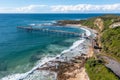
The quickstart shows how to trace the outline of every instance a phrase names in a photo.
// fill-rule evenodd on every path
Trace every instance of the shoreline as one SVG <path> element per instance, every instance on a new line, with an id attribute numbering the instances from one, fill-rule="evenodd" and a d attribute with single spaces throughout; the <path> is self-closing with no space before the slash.
<path id="1" fill-rule="evenodd" d="M 33 69 L 27 72 L 22 74 L 17 74 L 12 76 L 10 75 L 8 76 L 8 78 L 12 78 L 13 77 L 13 79 L 11 79 L 11 80 L 23 79 L 24 80 L 27 77 L 36 71 L 36 70 L 41 70 L 42 69 L 42 70 L 45 70 L 43 68 L 40 69 L 41 66 L 45 67 L 44 66 L 46 67 L 45 64 L 48 63 L 47 65 L 48 67 L 52 67 L 50 66 L 51 64 L 53 64 L 53 63 L 50 63 L 50 65 L 48 65 L 49 64 L 49 61 L 58 61 L 58 62 L 63 62 L 63 63 L 67 61 L 67 62 L 71 62 L 72 58 L 73 58 L 73 56 L 69 56 L 69 57 L 71 57 L 71 58 L 69 58 L 69 60 L 68 59 L 67 60 L 65 56 L 68 56 L 70 54 L 66 55 L 66 53 L 69 53 L 69 51 L 73 50 L 73 53 L 72 54 L 74 54 L 76 51 L 79 51 L 79 48 L 81 48 L 84 51 L 81 47 L 81 46 L 83 47 L 83 46 L 87 46 L 87 48 L 86 48 L 86 52 L 83 52 L 83 53 L 86 53 L 86 54 L 84 54 L 86 56 L 87 54 L 90 54 L 88 53 L 89 51 L 88 51 L 89 49 L 87 49 L 88 48 L 88 45 L 90 45 L 90 44 L 87 44 L 87 42 L 85 43 L 86 39 L 81 39 L 74 42 L 73 45 L 67 50 L 68 52 L 66 52 L 66 50 L 62 51 L 60 55 L 58 55 L 55 57 L 54 58 L 51 58 L 49 59 L 48 58 L 43 60 L 43 62 L 41 61 L 42 63 L 39 64 L 40 64 L 34 67 Z M 92 32 L 88 29 L 84 27 L 81 27 L 76 25 L 76 27 L 78 27 L 82 29 L 85 30 L 86 33 L 87 34 L 87 36 L 90 36 L 90 33 L 91 33 L 91 36 L 94 32 Z M 80 56 L 83 54 L 81 53 L 78 55 L 78 53 L 76 55 L 74 55 L 74 58 L 79 57 Z M 7 78 L 2 78 L 2 80 L 7 80 Z M 50 70 L 50 68 L 47 68 L 46 71 Z M 69 26 L 73 26 L 73 25 L 69 25 Z M 55 63 L 55 67 L 56 67 L 56 63 Z M 84 74 L 86 74 L 84 70 Z M 88 78 L 86 80 L 90 80 Z M 75 45 L 77 44 L 77 46 L 74 46 Z M 90 43 L 89 41 L 88 43 Z M 61 57 L 61 55 L 63 56 Z M 56 73 L 55 75 L 57 75 Z M 16 79 L 14 79 L 16 77 Z M 72 80 L 71 78 L 70 80 Z M 83 44 L 83 45 L 80 45 Z M 65 55 L 62 55 L 65 54 Z M 83 57 L 85 58 L 84 56 Z M 64 56 L 64 59 L 63 59 Z M 81 67 L 81 66 L 78 66 Z M 75 43 L 77 43 L 75 44 Z M 79 47 L 77 48 L 77 47 Z M 60 58 L 62 58 L 60 59 Z M 47 69 L 49 69 L 47 70 Z M 86 75 L 86 76 L 88 76 Z M 75 26 L 75 25 L 74 26 Z M 74 47 L 73 47 L 74 46 Z M 58 64 L 57 64 L 58 65 Z M 84 67 L 83 67 L 84 68 Z M 83 75 L 82 75 L 83 76 Z M 10 79 L 9 79 L 10 80 Z M 69 80 L 69 79 L 68 79 Z M 77 79 L 76 80 L 77 80 Z"/>
<path id="2" fill-rule="evenodd" d="M 65 74 L 64 74 L 64 72 L 63 72 L 64 70 L 61 70 L 61 68 L 63 69 L 61 66 L 58 66 L 58 65 L 61 65 L 62 64 L 63 66 L 67 66 L 67 67 L 63 67 L 68 69 L 68 66 L 69 66 L 69 68 L 72 68 L 76 66 L 73 66 L 74 63 L 76 63 L 75 61 L 76 61 L 76 59 L 73 60 L 73 62 L 71 60 L 68 61 L 69 62 L 69 64 L 72 63 L 72 66 L 70 66 L 66 63 L 64 61 L 63 62 L 62 61 L 61 62 L 59 60 L 57 61 L 57 60 L 50 61 L 50 63 L 49 62 L 44 65 L 43 66 L 42 68 L 39 68 L 37 70 L 41 71 L 42 70 L 48 71 L 48 70 L 52 72 L 56 72 L 57 78 L 59 80 L 63 79 L 63 80 L 78 80 L 78 78 L 75 79 L 76 76 L 74 76 L 73 78 L 70 78 L 70 75 L 66 75 L 66 77 L 64 77 L 66 73 L 66 71 Z M 83 66 L 81 67 L 81 65 L 77 66 L 78 68 L 75 69 L 75 71 L 77 71 L 76 73 L 73 71 L 73 74 L 71 76 L 75 74 L 78 74 L 79 76 L 76 77 L 80 77 L 80 75 L 79 74 L 83 74 L 83 75 L 81 75 L 81 77 L 84 76 L 84 79 L 82 78 L 82 80 L 89 80 L 89 78 L 86 72 L 85 72 L 85 68 Z M 83 54 L 83 55 L 78 55 L 75 57 L 74 58 L 76 58 L 81 61 L 74 65 L 78 65 L 78 64 L 81 64 L 82 61 L 84 65 L 84 61 L 86 59 L 86 57 L 91 57 L 93 54 L 89 54 L 90 49 L 87 50 L 88 51 L 87 54 Z M 92 31 L 92 28 L 91 31 L 90 31 L 90 29 L 89 30 L 86 28 L 78 26 L 75 26 L 85 30 L 86 32 L 89 31 L 92 34 L 93 33 L 94 34 L 94 32 Z M 53 64 L 57 64 L 57 67 L 59 67 L 60 69 L 58 69 L 56 70 L 56 65 L 53 66 Z M 81 58 L 84 58 L 83 61 L 81 60 Z M 85 42 L 84 42 L 85 40 L 81 43 L 79 45 Z M 82 70 L 83 72 L 80 71 L 79 73 L 79 70 Z M 69 76 L 70 79 L 67 79 L 68 77 Z M 60 75 L 64 74 L 63 76 Z M 73 25 L 71 25 L 72 27 Z M 57 71 L 59 71 L 59 73 Z M 73 44 L 75 43 L 76 41 Z M 86 53 L 86 52 L 83 52 Z M 52 64 L 52 67 L 51 64 Z M 67 65 L 64 64 L 67 64 Z M 72 73 L 72 72 L 69 72 Z M 57 57 L 58 58 L 58 56 Z M 89 35 L 90 36 L 90 35 Z M 88 45 L 88 44 L 87 44 Z M 64 52 L 64 51 L 63 51 Z M 59 55 L 60 56 L 60 55 Z M 71 69 L 70 69 L 71 70 Z M 67 77 L 67 78 L 66 77 Z"/>

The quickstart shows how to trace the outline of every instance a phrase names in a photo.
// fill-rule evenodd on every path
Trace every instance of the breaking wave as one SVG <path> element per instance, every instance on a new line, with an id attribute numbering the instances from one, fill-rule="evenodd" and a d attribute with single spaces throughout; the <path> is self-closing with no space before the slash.
<path id="1" fill-rule="evenodd" d="M 34 73 L 36 70 L 36 69 L 40 67 L 44 64 L 52 60 L 54 60 L 58 57 L 60 58 L 58 59 L 64 60 L 63 56 L 64 58 L 65 56 L 69 57 L 70 60 L 71 58 L 79 55 L 82 53 L 87 53 L 88 49 L 87 51 L 88 47 L 88 44 L 85 44 L 88 42 L 84 42 L 87 40 L 83 38 L 80 38 L 80 40 L 75 41 L 72 46 L 68 49 L 61 52 L 61 54 L 56 56 L 57 57 L 45 57 L 39 61 L 38 61 L 36 66 L 35 66 L 29 71 L 25 73 L 19 73 L 11 75 L 9 75 L 1 79 L 2 80 L 25 80 L 23 79 L 28 80 L 33 80 L 29 77 L 28 79 L 27 77 Z M 87 36 L 90 36 L 91 34 L 92 33 L 88 30 L 84 28 L 80 28 L 83 30 L 85 30 Z M 43 75 L 46 74 L 44 71 Z M 32 24 L 30 25 L 34 25 L 36 24 Z M 40 79 L 38 80 L 42 80 L 44 79 Z M 46 80 L 45 78 L 44 80 Z"/>

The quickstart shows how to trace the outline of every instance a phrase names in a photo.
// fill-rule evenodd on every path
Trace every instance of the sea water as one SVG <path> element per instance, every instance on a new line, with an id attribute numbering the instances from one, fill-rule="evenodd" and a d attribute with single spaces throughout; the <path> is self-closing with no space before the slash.
<path id="1" fill-rule="evenodd" d="M 37 61 L 41 60 L 42 58 L 48 56 L 53 57 L 60 53 L 64 50 L 68 49 L 78 38 L 76 37 L 69 37 L 61 35 L 51 34 L 43 32 L 37 31 L 29 32 L 22 30 L 17 29 L 17 26 L 31 26 L 41 28 L 39 27 L 46 28 L 56 30 L 60 30 L 65 31 L 81 33 L 85 32 L 84 30 L 79 28 L 67 26 L 56 26 L 50 25 L 56 22 L 58 20 L 77 20 L 86 19 L 94 16 L 98 16 L 102 14 L 0 14 L 0 78 L 10 75 L 18 73 L 24 73 L 30 70 L 35 66 Z"/>

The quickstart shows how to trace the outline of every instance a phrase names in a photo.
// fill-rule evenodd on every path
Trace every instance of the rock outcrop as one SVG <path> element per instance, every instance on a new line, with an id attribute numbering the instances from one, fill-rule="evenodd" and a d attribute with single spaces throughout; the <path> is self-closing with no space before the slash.
<path id="1" fill-rule="evenodd" d="M 109 26 L 109 28 L 113 28 L 120 27 L 120 22 L 115 22 L 117 23 L 113 23 L 113 24 Z"/>
<path id="2" fill-rule="evenodd" d="M 101 18 L 97 18 L 94 22 L 94 25 L 99 28 L 99 29 L 101 32 L 104 28 L 104 23 L 102 19 Z"/>

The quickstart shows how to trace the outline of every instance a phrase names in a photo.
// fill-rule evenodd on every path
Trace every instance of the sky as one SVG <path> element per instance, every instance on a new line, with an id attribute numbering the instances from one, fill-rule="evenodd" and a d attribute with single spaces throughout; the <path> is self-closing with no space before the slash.
<path id="1" fill-rule="evenodd" d="M 0 13 L 120 13 L 120 0 L 0 0 Z"/>

